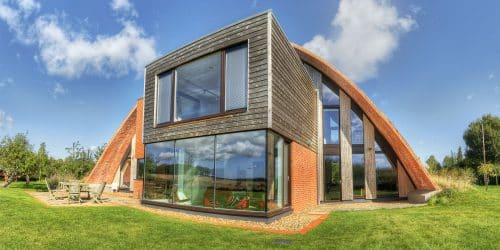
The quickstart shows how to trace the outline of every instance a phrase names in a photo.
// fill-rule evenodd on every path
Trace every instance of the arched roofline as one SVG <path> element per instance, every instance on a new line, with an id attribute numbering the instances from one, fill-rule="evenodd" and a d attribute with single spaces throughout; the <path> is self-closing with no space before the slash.
<path id="1" fill-rule="evenodd" d="M 438 190 L 437 186 L 432 182 L 424 166 L 413 151 L 409 145 L 389 120 L 375 105 L 358 86 L 332 65 L 328 62 L 312 52 L 298 45 L 292 43 L 292 45 L 302 60 L 314 67 L 335 82 L 341 90 L 342 90 L 357 104 L 393 149 L 398 159 L 408 174 L 416 189 L 425 190 Z"/>

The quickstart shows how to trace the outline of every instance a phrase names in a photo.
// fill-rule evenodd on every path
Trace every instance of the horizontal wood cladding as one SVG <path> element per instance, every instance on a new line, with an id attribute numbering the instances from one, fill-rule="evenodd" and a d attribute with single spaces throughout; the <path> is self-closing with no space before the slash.
<path id="1" fill-rule="evenodd" d="M 318 146 L 317 137 L 317 108 L 316 103 L 317 95 L 312 82 L 306 72 L 299 57 L 291 45 L 275 19 L 272 18 L 271 52 L 272 92 L 272 120 L 271 127 L 277 132 L 295 141 L 316 153 Z"/>
<path id="2" fill-rule="evenodd" d="M 224 28 L 183 47 L 161 58 L 146 66 L 145 82 L 144 121 L 144 143 L 151 143 L 161 141 L 192 137 L 266 128 L 268 127 L 268 73 L 269 69 L 268 60 L 268 28 L 269 13 L 266 12 Z M 154 125 L 155 80 L 157 75 L 197 58 L 248 40 L 248 57 L 249 69 L 247 110 L 241 112 L 188 122 L 156 127 Z"/>

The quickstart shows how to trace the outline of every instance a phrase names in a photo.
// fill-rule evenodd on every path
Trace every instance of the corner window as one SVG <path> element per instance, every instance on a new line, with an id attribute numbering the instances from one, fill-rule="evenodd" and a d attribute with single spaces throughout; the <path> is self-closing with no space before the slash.
<path id="1" fill-rule="evenodd" d="M 264 130 L 258 130 L 192 138 L 148 144 L 146 146 L 145 172 L 144 179 L 144 200 L 158 202 L 166 204 L 217 209 L 225 209 L 245 211 L 263 212 L 276 210 L 290 205 L 289 194 L 289 143 L 282 137 L 275 133 Z"/>
<path id="2" fill-rule="evenodd" d="M 247 104 L 248 74 L 248 48 L 247 44 L 242 44 L 220 51 L 216 52 L 187 63 L 157 77 L 156 114 L 156 124 L 162 124 L 188 120 L 220 114 L 233 110 L 246 108 Z"/>

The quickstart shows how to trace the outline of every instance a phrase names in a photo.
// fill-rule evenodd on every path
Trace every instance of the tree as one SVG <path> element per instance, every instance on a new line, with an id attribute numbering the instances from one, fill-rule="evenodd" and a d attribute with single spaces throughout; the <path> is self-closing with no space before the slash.
<path id="1" fill-rule="evenodd" d="M 12 138 L 8 136 L 3 137 L 0 143 L 0 164 L 5 172 L 9 179 L 6 180 L 3 186 L 5 187 L 9 185 L 12 181 L 20 175 L 27 174 L 27 181 L 29 184 L 29 174 L 31 174 L 33 161 L 33 156 L 32 145 L 30 145 L 27 137 L 27 133 L 19 133 Z"/>
<path id="2" fill-rule="evenodd" d="M 496 185 L 498 186 L 498 178 L 500 175 L 500 164 L 497 164 L 493 166 L 493 172 L 492 176 L 496 177 L 495 178 Z"/>
<path id="3" fill-rule="evenodd" d="M 490 175 L 492 175 L 494 170 L 493 169 L 493 164 L 488 163 L 484 163 L 479 166 L 478 171 L 482 176 L 483 174 L 484 181 L 485 187 L 486 185 L 486 190 L 488 190 L 489 180 Z"/>
<path id="4" fill-rule="evenodd" d="M 47 176 L 49 175 L 47 174 L 50 160 L 46 149 L 46 145 L 44 142 L 40 144 L 37 154 L 36 159 L 36 164 L 38 172 L 38 176 L 39 180 L 42 178 L 42 174 L 46 174 L 44 175 Z"/>
<path id="5" fill-rule="evenodd" d="M 486 162 L 492 163 L 496 163 L 500 162 L 500 117 L 488 114 L 481 118 L 471 123 L 470 123 L 463 136 L 467 149 L 465 154 L 468 161 L 473 166 L 479 166 L 483 161 L 483 129 L 484 131 L 484 146 Z"/>
<path id="6" fill-rule="evenodd" d="M 442 166 L 444 167 L 442 168 L 453 168 L 455 165 L 455 160 L 453 154 L 453 152 L 451 152 L 451 155 L 446 155 L 443 160 Z"/>
<path id="7" fill-rule="evenodd" d="M 107 145 L 107 143 L 102 144 L 104 145 L 98 146 L 93 150 L 92 157 L 95 162 L 97 162 L 103 153 Z"/>
<path id="8" fill-rule="evenodd" d="M 432 173 L 436 173 L 437 172 L 441 169 L 441 165 L 440 164 L 436 159 L 434 155 L 431 155 L 426 161 L 426 163 L 430 172 Z"/>

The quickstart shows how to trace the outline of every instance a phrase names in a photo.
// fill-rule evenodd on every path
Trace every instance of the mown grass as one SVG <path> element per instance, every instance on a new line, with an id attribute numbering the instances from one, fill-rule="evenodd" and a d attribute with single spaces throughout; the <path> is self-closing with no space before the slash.
<path id="1" fill-rule="evenodd" d="M 3 222 L 0 226 L 1 248 L 10 249 L 100 249 L 238 249 L 278 248 L 331 249 L 458 249 L 470 248 L 479 249 L 500 249 L 500 187 L 491 187 L 486 193 L 482 186 L 462 193 L 456 192 L 446 197 L 447 202 L 433 202 L 436 205 L 403 209 L 348 212 L 335 212 L 320 225 L 305 235 L 283 235 L 197 223 L 157 215 L 126 207 L 48 207 L 38 202 L 24 192 L 21 184 L 13 184 L 11 188 L 0 188 L 0 217 Z M 277 239 L 291 240 L 291 244 L 283 245 Z"/>

